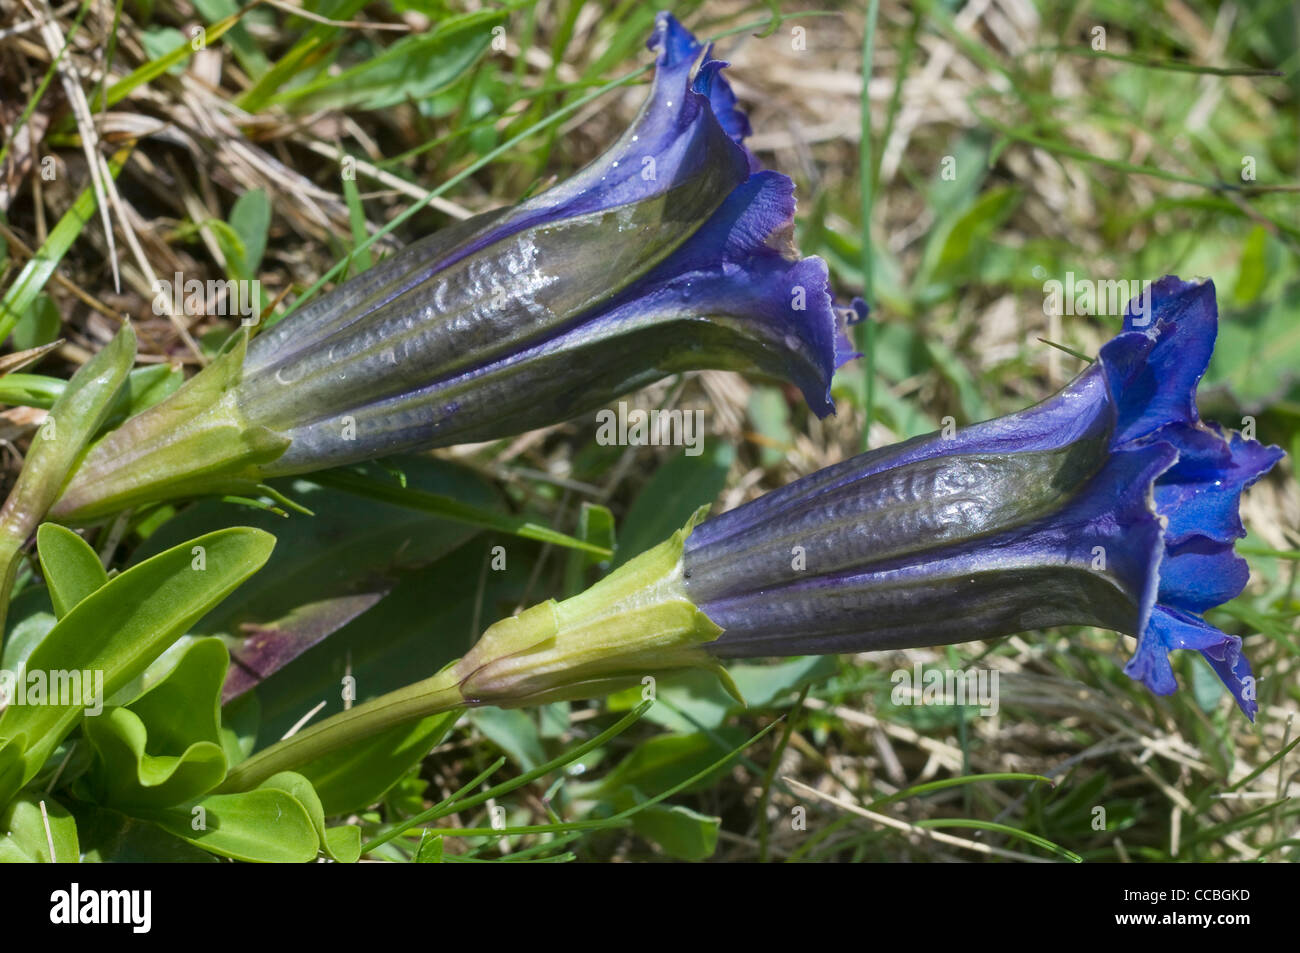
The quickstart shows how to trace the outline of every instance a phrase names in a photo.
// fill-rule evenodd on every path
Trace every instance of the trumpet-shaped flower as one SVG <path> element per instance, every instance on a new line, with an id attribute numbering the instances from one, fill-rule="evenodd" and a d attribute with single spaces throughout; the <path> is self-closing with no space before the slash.
<path id="1" fill-rule="evenodd" d="M 812 475 L 700 525 L 685 543 L 684 592 L 723 632 L 706 647 L 716 657 L 829 653 L 946 644 L 1062 624 L 1091 624 L 1137 636 L 1137 649 L 1124 670 L 1160 695 L 1176 689 L 1169 650 L 1198 649 L 1252 720 L 1257 707 L 1254 683 L 1239 640 L 1204 621 L 1203 613 L 1241 593 L 1249 571 L 1232 546 L 1245 533 L 1237 511 L 1241 494 L 1282 456 L 1281 452 L 1199 420 L 1194 393 L 1212 352 L 1218 322 L 1213 284 L 1185 283 L 1169 276 L 1151 287 L 1149 301 L 1130 303 L 1123 331 L 1102 348 L 1097 362 L 1054 397 L 1024 412 L 977 424 L 951 435 L 933 434 L 867 453 Z"/>
<path id="2" fill-rule="evenodd" d="M 658 54 L 653 86 L 635 122 L 611 148 L 572 178 L 512 208 L 476 216 L 413 244 L 254 337 L 244 352 L 237 347 L 171 399 L 135 418 L 94 447 L 53 512 L 68 521 L 91 519 L 135 503 L 172 496 L 248 491 L 267 477 L 305 472 L 409 450 L 499 438 L 572 418 L 668 374 L 705 367 L 753 372 L 794 382 L 819 416 L 831 412 L 830 381 L 837 366 L 851 356 L 843 328 L 849 312 L 833 306 L 824 262 L 798 256 L 792 244 L 793 186 L 786 176 L 763 170 L 742 143 L 750 127 L 711 53 L 669 14 L 660 14 L 649 46 Z"/>

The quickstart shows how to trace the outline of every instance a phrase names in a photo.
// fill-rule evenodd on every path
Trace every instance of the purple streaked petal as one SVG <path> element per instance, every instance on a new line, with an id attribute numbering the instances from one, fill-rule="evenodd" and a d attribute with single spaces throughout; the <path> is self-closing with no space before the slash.
<path id="1" fill-rule="evenodd" d="M 394 352 L 388 367 L 383 352 L 373 353 L 374 374 L 363 375 L 368 387 L 387 386 L 396 393 L 335 408 L 305 392 L 298 394 L 293 425 L 285 429 L 293 444 L 274 465 L 276 472 L 293 473 L 327 456 L 337 465 L 416 445 L 437 446 L 494 439 L 595 410 L 634 387 L 674 372 L 710 367 L 749 371 L 789 380 L 800 387 L 811 409 L 822 416 L 833 412 L 830 384 L 845 342 L 844 313 L 833 305 L 826 266 L 819 258 L 798 259 L 789 244 L 794 212 L 793 182 L 774 172 L 759 172 L 736 189 L 702 227 L 649 274 L 599 308 L 590 310 L 494 360 L 439 377 L 428 373 L 414 355 Z M 434 379 L 420 386 L 392 384 L 403 373 L 398 364 Z M 347 417 L 356 431 L 346 444 L 338 440 Z M 463 338 L 462 333 L 441 340 L 444 353 Z M 276 387 L 263 375 L 262 386 Z M 402 340 L 395 332 L 384 339 Z"/>
<path id="2" fill-rule="evenodd" d="M 750 554 L 732 551 L 724 562 L 706 548 L 687 546 L 684 568 L 686 592 L 724 631 L 708 650 L 723 657 L 871 650 L 921 644 L 941 644 L 1066 623 L 1095 624 L 1130 632 L 1139 632 L 1155 597 L 1155 568 L 1161 557 L 1160 523 L 1147 504 L 1149 485 L 1176 458 L 1171 448 L 1158 444 L 1111 453 L 1100 471 L 1070 492 L 1067 504 L 1023 523 L 945 545 L 928 522 L 916 528 L 914 546 L 905 553 L 874 557 L 873 522 L 829 504 L 826 520 L 834 529 L 842 520 L 850 546 L 859 554 L 834 553 L 835 535 L 821 527 L 821 537 L 830 537 L 830 556 L 805 524 L 806 513 L 791 513 L 796 532 L 775 520 L 753 537 Z M 789 540 L 807 539 L 806 571 L 790 571 Z M 823 559 L 852 568 L 823 572 L 819 563 Z M 891 539 L 880 547 L 888 553 L 899 544 Z M 765 554 L 767 540 L 776 537 L 780 542 Z M 887 520 L 889 509 L 881 506 L 879 516 Z"/>
<path id="3" fill-rule="evenodd" d="M 712 61 L 701 92 L 695 90 L 695 69 L 703 46 L 668 13 L 660 13 L 649 46 L 658 52 L 651 92 L 635 120 L 615 144 L 572 177 L 513 208 L 484 213 L 420 241 L 305 307 L 303 316 L 268 329 L 251 341 L 246 366 L 250 374 L 279 371 L 305 348 L 331 344 L 328 338 L 362 322 L 373 325 L 386 309 L 396 315 L 418 310 L 430 295 L 417 295 L 451 266 L 497 245 L 511 253 L 510 238 L 555 223 L 580 220 L 677 191 L 690 195 L 690 204 L 708 214 L 748 177 L 756 162 L 729 130 L 748 129 L 748 121 L 735 107 L 735 96 L 717 71 L 722 64 Z M 714 99 L 727 110 L 722 118 L 713 114 Z M 653 247 L 646 248 L 647 263 L 654 262 Z M 690 233 L 682 222 L 681 238 Z"/>
<path id="4" fill-rule="evenodd" d="M 747 504 L 712 518 L 694 529 L 689 545 L 702 546 L 765 524 L 788 507 L 819 498 L 821 494 L 888 469 L 946 455 L 1052 450 L 1107 431 L 1113 414 L 1108 401 L 1104 377 L 1095 367 L 1079 376 L 1057 395 L 1018 414 L 989 420 L 958 430 L 949 439 L 936 432 L 874 450 L 815 472 Z"/>

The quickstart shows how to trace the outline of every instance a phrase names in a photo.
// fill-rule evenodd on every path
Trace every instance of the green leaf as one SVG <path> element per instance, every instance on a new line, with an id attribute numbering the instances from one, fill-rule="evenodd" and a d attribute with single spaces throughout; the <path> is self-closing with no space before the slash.
<path id="1" fill-rule="evenodd" d="M 229 224 L 217 219 L 208 219 L 203 225 L 212 232 L 225 259 L 228 272 L 232 278 L 247 278 L 247 251 L 242 236 Z M 209 333 L 213 336 L 213 351 L 219 353 L 229 334 L 222 328 Z"/>
<path id="2" fill-rule="evenodd" d="M 0 859 L 0 863 L 74 863 L 80 861 L 77 825 L 72 815 L 50 796 L 27 792 L 14 799 L 0 814 Z M 41 802 L 43 802 L 46 816 L 42 815 Z M 49 855 L 52 841 L 54 856 Z M 48 816 L 48 834 L 46 822 Z"/>
<path id="3" fill-rule="evenodd" d="M 527 712 L 517 709 L 482 708 L 471 711 L 468 717 L 475 727 L 524 770 L 529 770 L 546 761 L 545 751 L 542 747 L 537 725 Z"/>
<path id="4" fill-rule="evenodd" d="M 0 404 L 15 406 L 28 406 L 46 409 L 50 408 L 66 388 L 66 380 L 41 375 L 21 373 L 11 373 L 0 376 Z"/>
<path id="5" fill-rule="evenodd" d="M 583 795 L 593 797 L 616 797 L 625 787 L 654 791 L 672 787 L 714 764 L 718 757 L 718 742 L 708 734 L 700 732 L 691 734 L 668 734 L 656 736 L 640 744 L 603 778 L 588 787 L 582 786 Z M 723 728 L 715 733 L 728 745 L 738 745 L 743 737 L 735 729 Z M 725 765 L 713 772 L 692 782 L 690 790 L 706 787 L 718 772 L 725 770 Z"/>
<path id="6" fill-rule="evenodd" d="M 443 837 L 424 830 L 414 858 L 415 863 L 442 863 L 444 850 Z"/>
<path id="7" fill-rule="evenodd" d="M 83 732 L 98 757 L 88 781 L 99 803 L 128 810 L 164 808 L 187 802 L 216 787 L 224 779 L 228 765 L 220 741 L 219 696 L 229 658 L 223 644 L 217 639 L 202 639 L 191 644 L 168 674 L 125 707 L 110 708 L 102 716 L 85 718 Z"/>
<path id="8" fill-rule="evenodd" d="M 103 695 L 108 698 L 138 675 L 195 622 L 265 563 L 275 543 L 270 535 L 254 529 L 232 528 L 203 536 L 165 552 L 122 573 L 79 602 L 29 655 L 28 671 L 103 673 Z M 12 738 L 22 733 L 28 739 L 22 783 L 26 783 L 82 716 L 81 704 L 10 705 L 0 717 L 0 737 Z M 0 796 L 12 794 L 0 784 Z"/>
<path id="9" fill-rule="evenodd" d="M 255 749 L 257 732 L 261 721 L 261 705 L 256 693 L 249 693 L 224 707 L 222 711 L 221 738 L 228 764 L 235 764 L 247 758 Z"/>
<path id="10" fill-rule="evenodd" d="M 256 78 L 262 75 L 270 68 L 270 64 L 254 38 L 250 34 L 244 24 L 240 23 L 232 27 L 226 37 L 227 44 L 232 48 L 237 59 L 243 68 L 251 77 Z M 239 13 L 239 5 L 233 0 L 195 0 L 194 5 L 208 23 L 214 23 Z"/>
<path id="11" fill-rule="evenodd" d="M 199 49 L 209 47 L 226 32 L 236 25 L 244 14 L 255 8 L 256 4 L 250 4 L 229 17 L 205 29 L 202 46 L 186 38 L 167 53 L 151 59 L 108 88 L 104 103 L 106 107 L 112 107 L 133 92 L 169 70 L 175 65 L 184 62 Z"/>
<path id="12" fill-rule="evenodd" d="M 0 737 L 0 803 L 6 803 L 12 796 L 26 781 L 24 756 L 27 745 L 27 737 L 23 734 L 17 734 L 12 737 Z"/>
<path id="13" fill-rule="evenodd" d="M 48 294 L 42 292 L 36 296 L 24 315 L 13 328 L 13 351 L 21 351 L 40 347 L 56 340 L 59 336 L 62 326 L 61 318 L 56 304 Z"/>
<path id="14" fill-rule="evenodd" d="M 769 664 L 733 664 L 728 669 L 734 682 L 750 708 L 763 708 L 778 702 L 782 697 L 791 695 L 807 683 L 824 680 L 838 670 L 837 660 L 832 656 L 808 656 Z"/>
<path id="15" fill-rule="evenodd" d="M 56 524 L 46 523 L 38 527 L 37 542 L 40 563 L 57 618 L 62 618 L 83 599 L 109 581 L 107 575 L 95 551 L 77 533 Z"/>
<path id="16" fill-rule="evenodd" d="M 1268 231 L 1262 226 L 1256 226 L 1249 235 L 1242 249 L 1238 272 L 1232 295 L 1235 303 L 1239 306 L 1247 306 L 1253 304 L 1263 291 L 1274 269 L 1270 267 L 1270 245 Z"/>
<path id="17" fill-rule="evenodd" d="M 609 556 L 609 551 L 526 519 L 467 504 L 450 497 L 392 484 L 349 470 L 327 470 L 304 477 L 320 485 L 342 490 L 372 499 L 415 510 L 482 529 L 494 530 L 537 541 L 594 553 L 599 556 Z"/>
<path id="18" fill-rule="evenodd" d="M 684 806 L 655 804 L 641 810 L 632 816 L 632 828 L 643 838 L 657 845 L 669 856 L 687 861 L 701 861 L 709 859 L 716 851 L 721 818 L 700 813 Z M 628 788 L 613 801 L 619 811 L 628 810 L 646 800 L 645 796 L 633 788 Z"/>
<path id="19" fill-rule="evenodd" d="M 362 245 L 368 236 L 367 226 L 364 208 L 354 175 L 343 176 L 343 187 L 345 200 L 348 209 L 353 244 Z M 373 263 L 371 252 L 368 246 L 360 250 L 353 260 L 355 272 L 359 273 L 369 270 Z"/>
<path id="20" fill-rule="evenodd" d="M 176 808 L 141 816 L 152 821 L 168 833 L 214 854 L 246 862 L 287 863 L 306 863 L 317 858 L 320 839 L 308 811 L 293 794 L 273 787 L 262 787 L 248 792 L 209 795 L 189 808 Z"/>
<path id="21" fill-rule="evenodd" d="M 219 863 L 217 857 L 165 831 L 154 823 L 131 817 L 118 811 L 78 801 L 74 807 L 85 862 L 108 863 Z"/>
<path id="22" fill-rule="evenodd" d="M 580 509 L 576 535 L 578 539 L 613 552 L 616 544 L 615 520 L 611 511 L 605 506 L 584 501 Z M 575 595 L 586 587 L 588 571 L 601 564 L 602 559 L 595 553 L 571 551 L 566 560 L 564 590 L 566 595 Z"/>
<path id="23" fill-rule="evenodd" d="M 135 369 L 128 375 L 126 386 L 121 392 L 102 429 L 107 430 L 115 427 L 123 421 L 161 402 L 180 388 L 186 378 L 180 365 L 157 364 Z"/>
<path id="24" fill-rule="evenodd" d="M 33 439 L 17 481 L 0 511 L 0 623 L 4 617 L 17 568 L 17 552 L 49 510 L 86 444 L 104 421 L 135 359 L 135 336 L 129 324 L 74 374 Z"/>
<path id="25" fill-rule="evenodd" d="M 425 99 L 459 79 L 487 48 L 492 39 L 491 26 L 505 19 L 505 11 L 482 11 L 445 19 L 431 32 L 406 37 L 387 47 L 381 53 L 335 75 L 326 75 L 276 96 L 273 101 L 297 111 L 315 111 L 329 109 L 384 109 L 409 100 L 418 101 Z"/>
<path id="26" fill-rule="evenodd" d="M 268 779 L 259 787 L 281 789 L 296 798 L 311 818 L 319 839 L 321 848 L 334 860 L 345 863 L 356 863 L 360 854 L 360 829 L 354 825 L 344 825 L 326 829 L 322 804 L 310 781 L 300 774 L 293 772 L 281 772 Z"/>
<path id="27" fill-rule="evenodd" d="M 225 778 L 226 762 L 222 747 L 211 742 L 198 741 L 188 746 L 178 755 L 152 755 L 147 753 L 148 733 L 141 719 L 128 708 L 113 707 L 96 717 L 87 717 L 83 724 L 84 736 L 95 752 L 97 760 L 92 770 L 95 801 L 133 813 L 141 809 L 155 809 L 173 806 L 192 799 L 216 787 Z"/>
<path id="28" fill-rule="evenodd" d="M 323 850 L 330 858 L 342 863 L 354 863 L 359 859 L 361 851 L 361 828 L 355 825 L 344 824 L 325 829 L 325 837 L 322 843 Z"/>
<path id="29" fill-rule="evenodd" d="M 728 692 L 713 672 L 702 670 L 689 670 L 660 677 L 656 685 L 656 703 L 643 717 L 672 730 L 683 733 L 715 729 L 724 724 L 729 713 L 742 707 Z M 749 709 L 758 710 L 774 704 L 807 683 L 823 680 L 837 670 L 838 664 L 833 656 L 808 656 L 770 664 L 733 663 L 726 668 Z M 634 686 L 610 697 L 607 702 L 611 711 L 632 710 L 641 700 L 641 686 Z"/>
<path id="30" fill-rule="evenodd" d="M 126 706 L 138 716 L 148 730 L 152 749 L 180 749 L 197 740 L 217 743 L 220 737 L 220 718 L 219 697 L 229 658 L 224 646 L 219 639 L 203 638 L 191 643 L 171 670 Z"/>
<path id="31" fill-rule="evenodd" d="M 230 214 L 229 224 L 239 238 L 242 249 L 242 257 L 237 267 L 231 266 L 235 277 L 249 280 L 257 278 L 263 260 L 271 218 L 271 205 L 266 193 L 259 188 L 243 193 L 235 202 Z"/>
<path id="32" fill-rule="evenodd" d="M 1047 839 L 1012 826 L 978 819 L 954 818 L 934 818 L 915 821 L 916 826 L 928 829 L 947 829 L 952 828 L 971 829 L 1009 836 L 1033 844 L 1074 863 L 1082 863 L 1084 859 L 1077 854 Z"/>
<path id="33" fill-rule="evenodd" d="M 1021 198 L 1019 190 L 1008 187 L 995 187 L 981 194 L 968 210 L 954 221 L 945 236 L 938 257 L 933 266 L 932 279 L 941 283 L 951 283 L 965 273 L 976 256 L 986 249 L 993 232 L 1013 213 Z"/>
<path id="34" fill-rule="evenodd" d="M 409 817 L 424 810 L 426 795 L 430 783 L 421 777 L 421 766 L 418 762 L 414 767 L 405 774 L 384 796 L 379 803 L 388 817 Z"/>
<path id="35" fill-rule="evenodd" d="M 4 643 L 2 656 L 0 656 L 0 669 L 15 672 L 24 665 L 31 652 L 58 622 L 49 603 L 48 592 L 44 587 L 33 586 L 25 589 L 14 601 L 14 613 L 17 617 L 12 626 Z"/>
<path id="36" fill-rule="evenodd" d="M 166 26 L 148 26 L 140 30 L 139 39 L 146 54 L 152 59 L 158 59 L 165 56 L 173 50 L 189 42 L 189 38 L 177 28 Z M 177 74 L 183 73 L 185 68 L 183 60 L 174 58 L 166 69 L 166 73 Z"/>
<path id="37" fill-rule="evenodd" d="M 737 705 L 713 672 L 705 670 L 687 670 L 679 672 L 666 673 L 655 681 L 655 703 L 644 717 L 673 731 L 687 734 L 699 731 L 716 729 L 724 723 L 728 715 Z M 609 696 L 606 703 L 611 711 L 624 711 L 634 709 L 642 700 L 643 686 L 635 685 Z"/>
<path id="38" fill-rule="evenodd" d="M 275 64 L 260 77 L 257 82 L 236 101 L 236 105 L 245 112 L 254 113 L 259 111 L 269 102 L 276 92 L 305 70 L 313 66 L 319 67 L 326 62 L 325 47 L 339 38 L 342 29 L 338 26 L 316 22 L 309 27 L 305 36 L 299 40 L 285 53 L 279 56 Z M 348 20 L 365 5 L 366 0 L 341 0 L 332 4 L 327 0 L 322 0 L 314 12 L 333 20 Z M 248 12 L 250 5 L 240 12 Z"/>
<path id="39" fill-rule="evenodd" d="M 100 431 L 114 428 L 127 418 L 164 399 L 179 388 L 184 379 L 184 373 L 180 366 L 158 364 L 134 369 L 128 375 L 125 388 L 119 391 Z M 59 378 L 33 374 L 15 373 L 0 376 L 0 404 L 35 407 L 49 410 L 66 390 L 68 382 Z"/>
<path id="40" fill-rule="evenodd" d="M 1206 662 L 1198 658 L 1193 658 L 1191 668 L 1191 685 L 1195 702 L 1204 713 L 1212 713 L 1226 693 L 1222 682 Z"/>
<path id="41" fill-rule="evenodd" d="M 274 489 L 317 515 L 285 518 L 261 510 L 245 514 L 244 523 L 276 533 L 276 547 L 264 570 L 197 624 L 194 633 L 221 637 L 230 649 L 233 662 L 223 698 L 229 702 L 377 605 L 409 571 L 430 564 L 455 551 L 476 535 L 474 529 L 303 481 L 289 480 L 275 482 Z M 470 470 L 439 461 L 402 458 L 409 485 L 440 491 L 474 503 L 495 501 L 494 488 Z M 139 548 L 133 558 L 139 560 L 196 535 L 230 523 L 230 505 L 214 501 L 201 501 L 161 527 Z M 337 695 L 338 679 L 331 679 L 330 694 Z"/>
<path id="42" fill-rule="evenodd" d="M 1295 315 L 1300 312 L 1300 281 L 1284 287 L 1272 298 L 1260 297 L 1251 307 L 1224 315 L 1215 344 L 1215 352 L 1205 378 L 1205 390 L 1216 386 L 1230 388 L 1232 394 L 1249 410 L 1259 411 L 1294 393 L 1300 377 L 1300 323 L 1296 322 Z"/>
<path id="43" fill-rule="evenodd" d="M 795 441 L 794 431 L 790 422 L 790 405 L 784 394 L 779 388 L 771 386 L 758 386 L 753 389 L 748 406 L 748 415 L 754 426 L 755 432 L 761 440 L 761 459 L 764 467 L 774 467 L 784 462 Z"/>

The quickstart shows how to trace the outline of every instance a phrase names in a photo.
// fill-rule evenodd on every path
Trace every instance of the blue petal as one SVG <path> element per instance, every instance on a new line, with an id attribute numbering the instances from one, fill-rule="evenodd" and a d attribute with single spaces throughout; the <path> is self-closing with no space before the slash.
<path id="1" fill-rule="evenodd" d="M 635 120 L 615 144 L 577 174 L 524 203 L 474 241 L 457 250 L 457 258 L 524 229 L 554 219 L 586 215 L 646 200 L 700 174 L 707 167 L 719 185 L 716 195 L 719 201 L 758 167 L 755 159 L 740 143 L 738 136 L 749 132 L 748 119 L 736 107 L 734 93 L 717 71 L 726 64 L 700 57 L 703 47 L 670 13 L 660 13 L 648 46 L 658 54 L 651 92 Z M 449 258 L 432 264 L 445 265 L 456 258 Z"/>
<path id="2" fill-rule="evenodd" d="M 408 438 L 442 444 L 492 439 L 576 415 L 668 374 L 701 366 L 731 367 L 790 379 L 801 388 L 811 408 L 821 416 L 834 411 L 829 389 L 844 336 L 842 315 L 831 303 L 826 265 L 819 259 L 787 258 L 794 211 L 793 184 L 786 176 L 762 171 L 734 190 L 715 214 L 675 252 L 621 294 L 549 333 L 496 359 L 349 411 L 359 432 L 409 422 Z M 294 443 L 314 447 L 315 433 L 302 429 L 294 432 Z M 338 430 L 335 420 L 316 426 L 326 440 Z M 708 361 L 700 358 L 702 348 L 710 348 Z"/>
<path id="3" fill-rule="evenodd" d="M 1249 579 L 1249 568 L 1245 561 L 1234 553 L 1231 543 L 1221 543 L 1202 537 L 1193 537 L 1184 543 L 1171 547 L 1166 539 L 1165 559 L 1160 563 L 1158 598 L 1159 604 L 1191 612 L 1202 613 L 1239 595 Z"/>
<path id="4" fill-rule="evenodd" d="M 1255 702 L 1244 694 L 1250 669 L 1241 652 L 1241 641 L 1205 624 L 1198 615 L 1239 595 L 1249 579 L 1249 567 L 1232 550 L 1232 542 L 1246 534 L 1238 512 L 1241 494 L 1279 460 L 1283 452 L 1201 422 L 1196 405 L 1196 388 L 1208 365 L 1217 331 L 1217 307 L 1212 283 L 1185 283 L 1171 276 L 1157 281 L 1147 294 L 1131 303 L 1125 314 L 1125 331 L 1102 348 L 1101 361 L 1117 412 L 1116 447 L 1159 441 L 1178 451 L 1178 461 L 1157 479 L 1152 494 L 1156 509 L 1165 520 L 1164 557 L 1158 572 L 1158 604 L 1142 630 L 1137 651 L 1125 670 L 1163 695 L 1177 687 L 1166 653 L 1175 647 L 1200 649 L 1246 713 L 1253 718 Z"/>
<path id="5" fill-rule="evenodd" d="M 703 55 L 703 59 L 692 85 L 694 91 L 707 97 L 714 113 L 722 127 L 735 142 L 739 143 L 753 133 L 748 118 L 737 106 L 737 97 L 720 71 L 729 64 L 711 59 L 712 46 L 706 48 L 668 12 L 662 12 L 657 16 L 655 31 L 647 42 L 647 48 L 660 52 L 660 65 L 670 68 L 693 65 Z"/>
<path id="6" fill-rule="evenodd" d="M 1196 616 L 1161 606 L 1153 612 L 1139 640 L 1136 652 L 1125 668 L 1126 674 L 1141 681 L 1157 694 L 1168 695 L 1176 691 L 1177 685 L 1167 652 L 1177 649 L 1198 649 L 1227 687 L 1243 712 L 1253 721 L 1258 709 L 1255 684 L 1249 664 L 1241 651 L 1241 639 L 1225 634 Z"/>
<path id="7" fill-rule="evenodd" d="M 1085 438 L 1102 436 L 1112 425 L 1113 414 L 1101 369 L 1095 365 L 1055 396 L 1023 412 L 975 424 L 947 436 L 938 432 L 872 451 L 826 468 L 701 524 L 687 540 L 687 549 L 714 544 L 726 538 L 756 531 L 787 510 L 837 488 L 891 468 L 938 457 L 961 454 L 1009 453 L 1055 449 Z"/>
<path id="8" fill-rule="evenodd" d="M 1212 282 L 1186 283 L 1168 275 L 1149 287 L 1149 307 L 1137 307 L 1131 302 L 1125 318 L 1125 331 L 1102 347 L 1100 354 L 1117 412 L 1116 444 L 1145 438 L 1174 423 L 1193 424 L 1199 420 L 1195 397 L 1196 388 L 1207 367 L 1217 331 L 1217 309 Z"/>
<path id="9" fill-rule="evenodd" d="M 636 313 L 672 313 L 707 315 L 714 324 L 731 324 L 742 336 L 764 342 L 768 351 L 787 352 L 789 361 L 783 374 L 799 385 L 812 409 L 821 417 L 835 411 L 829 394 L 835 369 L 854 355 L 845 331 L 845 314 L 833 305 L 826 264 L 818 258 L 799 259 L 792 242 L 795 205 L 793 181 L 775 172 L 757 172 L 736 189 L 704 226 L 646 277 L 629 288 L 598 321 L 630 322 Z"/>
<path id="10" fill-rule="evenodd" d="M 1284 455 L 1281 449 L 1246 440 L 1236 432 L 1225 435 L 1218 429 L 1203 426 L 1199 428 L 1177 427 L 1167 429 L 1161 436 L 1179 449 L 1179 462 L 1156 483 L 1155 496 L 1158 510 L 1168 521 L 1166 536 L 1169 543 L 1177 544 L 1196 534 L 1220 542 L 1230 542 L 1246 535 L 1238 512 L 1242 493 L 1272 467 Z"/>
<path id="11" fill-rule="evenodd" d="M 940 470 L 928 478 L 877 481 L 864 476 L 857 497 L 823 493 L 814 500 L 783 506 L 758 526 L 706 545 L 697 535 L 715 521 L 706 522 L 688 538 L 684 564 L 687 595 L 725 631 L 707 649 L 720 657 L 858 651 L 963 641 L 1058 624 L 1095 624 L 1131 632 L 1141 632 L 1155 600 L 1156 570 L 1162 555 L 1161 523 L 1148 505 L 1149 486 L 1177 457 L 1167 444 L 1155 443 L 1106 454 L 1101 469 L 1072 488 L 1060 505 L 1028 521 L 964 531 L 955 541 L 936 530 L 935 487 L 949 483 Z M 968 500 L 953 486 L 954 512 L 964 515 L 979 510 L 978 489 L 971 487 Z M 807 569 L 792 570 L 789 557 L 791 539 L 806 549 Z"/>
<path id="12" fill-rule="evenodd" d="M 748 120 L 736 107 L 734 92 L 718 72 L 726 63 L 709 59 L 708 52 L 670 13 L 659 13 L 648 47 L 658 53 L 651 92 L 634 122 L 615 144 L 579 173 L 522 206 L 526 226 L 547 215 L 575 216 L 643 200 L 696 173 L 701 164 L 726 163 L 734 187 L 758 166 L 756 161 L 739 139 L 750 132 Z"/>

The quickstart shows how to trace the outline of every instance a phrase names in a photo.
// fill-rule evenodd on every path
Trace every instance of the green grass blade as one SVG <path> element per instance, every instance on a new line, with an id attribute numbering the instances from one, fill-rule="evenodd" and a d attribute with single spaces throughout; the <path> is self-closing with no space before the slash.
<path id="1" fill-rule="evenodd" d="M 501 532 L 541 542 L 593 553 L 603 557 L 612 555 L 611 551 L 525 519 L 485 509 L 438 494 L 387 484 L 349 471 L 333 470 L 306 475 L 302 478 L 320 485 L 431 514 L 482 529 Z"/>
<path id="2" fill-rule="evenodd" d="M 45 287 L 60 262 L 86 225 L 94 216 L 98 205 L 93 189 L 87 187 L 51 231 L 42 246 L 26 264 L 0 300 L 0 342 L 7 338 L 13 328 Z M 116 178 L 131 151 L 127 148 L 120 151 L 109 160 L 110 173 Z"/>

